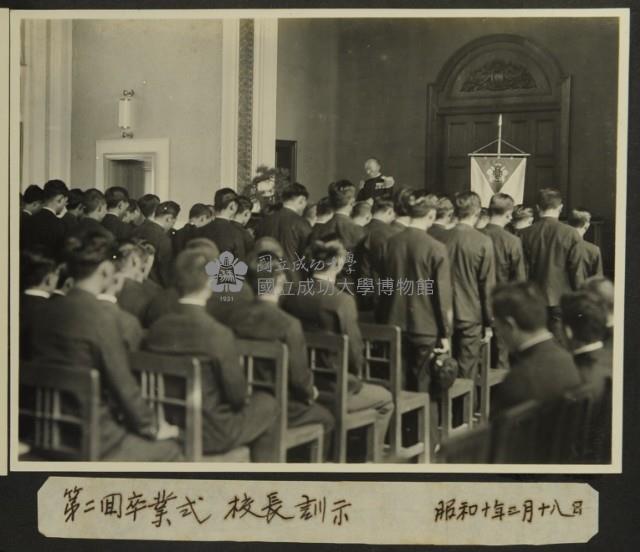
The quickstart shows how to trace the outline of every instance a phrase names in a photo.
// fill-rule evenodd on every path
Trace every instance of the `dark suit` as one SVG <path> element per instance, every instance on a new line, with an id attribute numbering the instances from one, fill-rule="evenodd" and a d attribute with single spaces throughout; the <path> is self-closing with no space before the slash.
<path id="1" fill-rule="evenodd" d="M 19 319 L 20 335 L 20 358 L 28 360 L 32 358 L 33 354 L 32 348 L 34 339 L 34 322 L 41 318 L 46 317 L 46 309 L 49 304 L 49 299 L 45 297 L 35 296 L 22 293 L 20 297 Z"/>
<path id="2" fill-rule="evenodd" d="M 155 441 L 147 438 L 155 433 L 155 423 L 154 414 L 142 398 L 138 385 L 130 370 L 127 350 L 121 338 L 117 321 L 92 294 L 75 287 L 67 295 L 56 300 L 47 311 L 47 315 L 34 320 L 34 333 L 36 337 L 32 346 L 34 359 L 81 369 L 97 369 L 100 373 L 102 395 L 99 408 L 100 456 L 102 460 L 172 461 L 181 459 L 181 453 L 175 441 Z"/>
<path id="3" fill-rule="evenodd" d="M 255 241 L 254 237 L 250 231 L 245 226 L 240 223 L 236 221 L 231 221 L 234 226 L 239 234 L 240 234 L 243 241 L 243 248 L 246 256 L 253 251 Z"/>
<path id="4" fill-rule="evenodd" d="M 599 398 L 605 390 L 605 380 L 612 377 L 613 367 L 613 359 L 610 351 L 603 347 L 593 351 L 574 354 L 574 362 L 584 383 L 593 383 L 596 389 L 596 393 Z"/>
<path id="5" fill-rule="evenodd" d="M 549 311 L 549 328 L 560 342 L 564 343 L 565 339 L 562 327 L 559 305 L 561 296 L 569 292 L 578 290 L 585 279 L 584 252 L 583 241 L 579 236 L 575 229 L 551 217 L 544 217 L 523 231 L 521 235 L 524 254 L 527 265 L 528 278 L 539 286 L 543 293 Z"/>
<path id="6" fill-rule="evenodd" d="M 379 295 L 379 305 L 376 312 L 376 320 L 380 323 L 399 326 L 403 333 L 405 372 L 408 387 L 425 390 L 429 387 L 429 373 L 425 364 L 433 349 L 438 338 L 447 338 L 451 335 L 452 298 L 450 266 L 445 246 L 420 229 L 408 227 L 388 240 L 381 276 L 391 279 L 394 286 L 393 292 Z M 397 289 L 401 280 L 408 281 L 413 289 Z M 431 282 L 431 288 L 418 289 L 418 281 Z"/>
<path id="7" fill-rule="evenodd" d="M 74 227 L 70 235 L 74 236 L 80 239 L 82 239 L 89 234 L 99 234 L 110 239 L 115 239 L 115 236 L 108 230 L 97 220 L 89 217 L 80 218 Z"/>
<path id="8" fill-rule="evenodd" d="M 198 227 L 190 223 L 188 223 L 174 233 L 172 238 L 173 248 L 173 252 L 175 258 L 178 254 L 185 249 L 188 242 L 193 239 L 197 236 Z"/>
<path id="9" fill-rule="evenodd" d="M 99 298 L 101 305 L 111 316 L 115 318 L 123 341 L 128 351 L 131 352 L 139 350 L 144 334 L 142 327 L 138 319 L 133 315 L 122 308 L 118 304 L 105 299 Z"/>
<path id="10" fill-rule="evenodd" d="M 102 225 L 113 234 L 116 240 L 121 241 L 126 240 L 130 238 L 133 230 L 129 224 L 123 222 L 119 217 L 112 213 L 107 213 L 102 221 Z"/>
<path id="11" fill-rule="evenodd" d="M 522 281 L 526 280 L 526 272 L 521 240 L 503 228 L 503 227 L 490 223 L 481 231 L 485 234 L 492 240 L 495 260 L 496 284 L 517 281 Z"/>
<path id="12" fill-rule="evenodd" d="M 335 213 L 333 217 L 325 223 L 317 224 L 313 227 L 309 239 L 310 243 L 316 240 L 324 240 L 329 236 L 335 234 L 340 239 L 347 250 L 352 252 L 355 251 L 356 247 L 365 237 L 365 232 L 363 228 L 355 223 L 349 216 L 339 213 Z"/>
<path id="13" fill-rule="evenodd" d="M 497 400 L 500 408 L 505 408 L 519 404 L 530 400 L 545 401 L 557 398 L 570 389 L 580 385 L 581 380 L 570 353 L 560 346 L 556 340 L 550 338 L 512 356 L 511 368 L 506 378 L 497 388 Z"/>
<path id="14" fill-rule="evenodd" d="M 453 351 L 463 376 L 474 378 L 480 353 L 483 327 L 491 326 L 492 320 L 490 305 L 490 293 L 495 284 L 495 258 L 491 239 L 481 232 L 466 224 L 459 223 L 448 232 L 445 238 L 445 243 L 448 253 L 451 267 L 453 294 L 453 310 L 454 318 Z"/>
<path id="15" fill-rule="evenodd" d="M 66 232 L 67 236 L 74 232 L 79 222 L 79 218 L 75 215 L 67 211 L 62 218 L 63 223 L 65 224 Z"/>
<path id="16" fill-rule="evenodd" d="M 355 299 L 350 295 L 339 290 L 330 282 L 313 279 L 309 284 L 310 294 L 302 294 L 299 287 L 308 284 L 300 281 L 292 296 L 285 296 L 283 307 L 301 321 L 305 331 L 326 331 L 349 336 L 349 364 L 347 408 L 352 412 L 373 407 L 377 412 L 376 430 L 379 443 L 383 443 L 393 409 L 392 395 L 384 387 L 362 382 L 361 376 L 364 365 L 364 346 L 358 322 L 358 315 Z M 317 386 L 331 391 L 335 384 L 318 377 Z M 329 358 L 324 362 L 331 362 Z"/>
<path id="17" fill-rule="evenodd" d="M 199 237 L 207 238 L 215 243 L 218 248 L 220 253 L 227 251 L 231 252 L 236 258 L 242 259 L 246 259 L 245 241 L 243 235 L 231 220 L 216 218 L 206 225 L 197 229 L 195 233 Z"/>
<path id="18" fill-rule="evenodd" d="M 599 276 L 603 276 L 603 268 L 601 251 L 599 247 L 589 241 L 583 240 L 582 244 L 584 248 L 585 258 L 584 260 L 585 264 L 585 277 Z"/>
<path id="19" fill-rule="evenodd" d="M 298 257 L 303 258 L 311 231 L 311 227 L 306 219 L 287 207 L 282 208 L 263 219 L 258 225 L 256 232 L 256 237 L 261 238 L 267 236 L 273 237 L 282 245 L 284 252 L 284 258 L 286 259 L 289 269 L 293 271 L 293 266 Z M 299 270 L 295 272 L 299 275 Z"/>
<path id="20" fill-rule="evenodd" d="M 446 237 L 449 232 L 448 228 L 442 224 L 434 223 L 427 231 L 428 234 L 435 239 L 445 244 Z"/>
<path id="21" fill-rule="evenodd" d="M 257 340 L 278 341 L 287 345 L 289 356 L 289 365 L 288 369 L 290 396 L 288 407 L 289 426 L 294 427 L 312 423 L 322 423 L 326 434 L 331 431 L 335 423 L 332 415 L 325 407 L 313 402 L 313 374 L 309 367 L 305 338 L 302 326 L 298 320 L 274 304 L 259 300 L 239 304 L 230 314 L 227 323 L 238 337 Z M 326 442 L 330 442 L 327 435 Z"/>
<path id="22" fill-rule="evenodd" d="M 203 356 L 209 358 L 211 365 L 202 374 L 203 450 L 208 453 L 221 453 L 242 445 L 251 444 L 253 461 L 274 461 L 273 437 L 269 431 L 277 417 L 277 404 L 274 398 L 267 393 L 256 391 L 247 402 L 247 383 L 236 352 L 233 333 L 209 316 L 203 306 L 180 304 L 176 313 L 167 314 L 152 325 L 144 342 L 144 349 L 158 353 Z"/>
<path id="23" fill-rule="evenodd" d="M 384 187 L 384 178 L 381 174 L 380 176 L 367 179 L 358 193 L 357 198 L 358 201 L 364 201 L 372 198 L 375 199 L 382 197 L 386 199 L 391 199 L 394 195 L 395 185 Z"/>
<path id="24" fill-rule="evenodd" d="M 43 208 L 32 216 L 29 222 L 24 229 L 25 233 L 22 240 L 22 247 L 25 249 L 31 249 L 41 247 L 46 255 L 55 258 L 63 247 L 66 234 L 66 228 L 64 222 L 51 211 L 47 208 Z"/>
<path id="25" fill-rule="evenodd" d="M 147 310 L 156 293 L 162 288 L 154 288 L 134 280 L 127 278 L 122 288 L 117 296 L 118 302 L 121 308 L 135 316 L 142 324 L 145 319 Z"/>
<path id="26" fill-rule="evenodd" d="M 159 224 L 147 219 L 133 231 L 132 237 L 144 239 L 151 243 L 155 248 L 156 251 L 153 266 L 149 276 L 154 281 L 163 287 L 169 287 L 171 278 L 173 253 L 171 239 L 166 231 L 159 225 Z"/>

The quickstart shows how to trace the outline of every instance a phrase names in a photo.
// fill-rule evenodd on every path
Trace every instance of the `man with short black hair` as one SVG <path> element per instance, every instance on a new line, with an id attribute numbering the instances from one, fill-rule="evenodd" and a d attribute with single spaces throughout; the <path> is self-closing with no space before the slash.
<path id="1" fill-rule="evenodd" d="M 240 366 L 232 331 L 216 321 L 208 314 L 205 307 L 212 292 L 205 266 L 216 258 L 208 248 L 185 249 L 176 259 L 176 282 L 180 298 L 177 312 L 168 313 L 153 324 L 144 342 L 145 349 L 157 353 L 207 357 L 208 362 L 202 373 L 202 441 L 203 451 L 210 454 L 223 453 L 243 445 L 250 445 L 252 461 L 267 462 L 275 460 L 275 436 L 272 432 L 278 411 L 278 405 L 274 397 L 264 391 L 254 390 L 251 396 L 247 395 L 247 384 L 244 373 Z"/>
<path id="2" fill-rule="evenodd" d="M 354 204 L 351 214 L 351 217 L 354 223 L 361 227 L 365 227 L 370 221 L 372 217 L 372 204 L 368 201 L 359 201 Z"/>
<path id="3" fill-rule="evenodd" d="M 454 356 L 458 362 L 463 377 L 474 379 L 477 372 L 478 361 L 483 341 L 488 343 L 492 336 L 492 318 L 490 304 L 490 293 L 495 284 L 495 260 L 492 239 L 474 228 L 481 210 L 480 197 L 474 192 L 465 192 L 457 195 L 454 200 L 456 217 L 459 222 L 443 237 L 448 252 L 452 274 L 454 323 L 453 342 Z"/>
<path id="4" fill-rule="evenodd" d="M 201 203 L 196 203 L 189 209 L 189 221 L 173 235 L 173 253 L 175 257 L 183 250 L 188 242 L 196 237 L 197 229 L 207 225 L 211 219 L 211 213 L 208 207 Z"/>
<path id="5" fill-rule="evenodd" d="M 561 194 L 558 190 L 546 188 L 539 191 L 537 203 L 540 219 L 522 234 L 522 244 L 527 266 L 528 278 L 539 286 L 542 291 L 548 310 L 549 329 L 562 344 L 565 340 L 561 321 L 560 298 L 564 294 L 578 289 L 585 279 L 583 243 L 576 231 L 558 220 L 563 207 Z"/>
<path id="6" fill-rule="evenodd" d="M 171 279 L 171 265 L 173 257 L 172 244 L 169 232 L 173 227 L 180 211 L 180 207 L 176 202 L 170 201 L 165 201 L 157 205 L 153 216 L 148 218 L 138 227 L 132 232 L 132 237 L 147 240 L 155 249 L 155 255 L 154 262 L 148 277 L 162 287 L 169 287 Z"/>
<path id="7" fill-rule="evenodd" d="M 84 192 L 82 201 L 83 209 L 83 215 L 74 229 L 72 235 L 80 238 L 89 233 L 102 233 L 105 237 L 112 238 L 114 237 L 112 233 L 104 227 L 101 223 L 106 213 L 106 202 L 104 194 L 99 190 L 95 188 L 91 188 Z"/>
<path id="8" fill-rule="evenodd" d="M 143 217 L 137 200 L 130 198 L 129 203 L 127 210 L 123 216 L 122 221 L 130 227 L 132 231 L 142 222 Z"/>
<path id="9" fill-rule="evenodd" d="M 586 278 L 603 275 L 603 268 L 601 251 L 598 246 L 586 240 L 584 237 L 590 226 L 591 222 L 591 213 L 583 209 L 573 209 L 570 214 L 567 223 L 575 229 L 582 240 L 582 244 L 584 251 L 584 270 Z"/>
<path id="10" fill-rule="evenodd" d="M 235 258 L 244 259 L 246 255 L 244 238 L 242 233 L 239 230 L 232 222 L 238 210 L 238 195 L 232 188 L 222 188 L 217 190 L 214 196 L 214 219 L 204 226 L 198 229 L 195 234 L 198 237 L 206 238 L 215 243 L 221 253 L 228 251 L 233 254 Z"/>
<path id="11" fill-rule="evenodd" d="M 114 243 L 102 234 L 87 234 L 80 239 L 70 238 L 67 245 L 66 254 L 70 274 L 76 283 L 66 296 L 58 298 L 47 310 L 47 314 L 34 321 L 33 361 L 74 367 L 79 370 L 97 370 L 100 374 L 101 392 L 99 407 L 98 437 L 100 461 L 175 461 L 183 459 L 180 449 L 174 439 L 178 437 L 178 428 L 158 419 L 142 397 L 138 384 L 131 371 L 128 354 L 119 332 L 116 319 L 105 310 L 96 297 L 112 282 L 114 274 L 113 258 L 118 255 Z"/>
<path id="12" fill-rule="evenodd" d="M 495 288 L 492 295 L 492 306 L 497 333 L 508 347 L 512 359 L 510 371 L 504 381 L 497 388 L 496 397 L 499 407 L 506 408 L 531 400 L 543 401 L 558 398 L 566 391 L 579 385 L 581 380 L 570 353 L 559 345 L 547 328 L 547 312 L 544 296 L 534 282 L 518 282 L 501 285 Z"/>
<path id="13" fill-rule="evenodd" d="M 69 190 L 68 199 L 65 213 L 62 218 L 66 228 L 66 235 L 68 236 L 76 230 L 84 210 L 83 200 L 84 196 L 84 191 L 79 188 L 74 188 Z"/>
<path id="14" fill-rule="evenodd" d="M 431 236 L 439 241 L 444 243 L 445 237 L 449 230 L 455 226 L 454 217 L 454 206 L 450 199 L 446 195 L 438 198 L 436 214 L 436 218 L 434 222 L 427 231 Z"/>
<path id="15" fill-rule="evenodd" d="M 512 221 L 504 228 L 507 230 L 521 239 L 523 234 L 528 228 L 530 228 L 534 221 L 534 212 L 532 208 L 520 204 L 515 206 L 512 215 Z"/>
<path id="16" fill-rule="evenodd" d="M 154 194 L 145 194 L 138 199 L 138 205 L 141 213 L 145 219 L 151 218 L 154 214 L 156 209 L 160 202 L 160 198 Z"/>
<path id="17" fill-rule="evenodd" d="M 125 214 L 129 208 L 129 195 L 126 188 L 118 186 L 112 186 L 105 191 L 105 196 L 107 211 L 102 221 L 103 226 L 113 234 L 115 238 L 119 241 L 128 239 L 131 235 L 133 229 L 127 224 L 123 220 Z"/>
<path id="18" fill-rule="evenodd" d="M 253 203 L 249 197 L 241 195 L 237 196 L 238 208 L 231 222 L 242 237 L 245 255 L 248 255 L 253 249 L 255 239 L 252 234 L 248 229 L 247 226 L 251 220 Z"/>
<path id="19" fill-rule="evenodd" d="M 68 188 L 62 180 L 50 180 L 44 185 L 42 199 L 42 208 L 33 215 L 28 225 L 24 230 L 24 234 L 21 239 L 23 249 L 35 249 L 39 247 L 43 247 L 43 253 L 47 256 L 55 258 L 63 246 L 66 233 L 66 228 L 62 218 L 67 204 Z"/>
<path id="20" fill-rule="evenodd" d="M 312 226 L 319 224 L 323 224 L 329 221 L 333 217 L 334 211 L 332 206 L 328 197 L 322 197 L 316 204 L 316 218 L 315 222 Z"/>

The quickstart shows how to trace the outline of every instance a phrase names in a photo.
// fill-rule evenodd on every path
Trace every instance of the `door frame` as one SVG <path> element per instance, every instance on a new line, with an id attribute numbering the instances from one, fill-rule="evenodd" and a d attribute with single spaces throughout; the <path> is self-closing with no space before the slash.
<path id="1" fill-rule="evenodd" d="M 569 184 L 569 172 L 571 85 L 571 75 L 565 75 L 556 59 L 547 51 L 532 41 L 516 35 L 501 34 L 484 37 L 470 42 L 455 53 L 443 67 L 435 83 L 430 83 L 427 87 L 427 108 L 425 178 L 427 189 L 444 192 L 440 173 L 442 124 L 445 115 L 454 114 L 478 114 L 498 111 L 502 113 L 529 111 L 559 111 L 559 125 L 558 180 L 554 185 L 561 191 L 568 209 L 572 204 L 571 192 Z M 479 56 L 493 51 L 510 51 L 527 57 L 530 61 L 538 66 L 548 81 L 549 87 L 548 92 L 538 95 L 508 95 L 479 98 L 454 97 L 453 91 L 458 75 Z"/>

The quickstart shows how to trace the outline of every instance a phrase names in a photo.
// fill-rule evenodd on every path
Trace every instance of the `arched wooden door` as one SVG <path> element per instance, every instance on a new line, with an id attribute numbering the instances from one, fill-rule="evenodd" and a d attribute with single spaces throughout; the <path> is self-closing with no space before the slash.
<path id="1" fill-rule="evenodd" d="M 569 205 L 568 174 L 570 92 L 570 77 L 565 76 L 552 56 L 530 41 L 514 35 L 493 35 L 470 43 L 454 55 L 442 70 L 436 83 L 428 87 L 427 156 L 427 189 L 445 193 L 452 193 L 469 189 L 469 153 L 496 139 L 498 114 L 503 113 L 503 138 L 530 154 L 525 181 L 525 203 L 533 204 L 538 189 L 551 186 L 559 188 Z"/>

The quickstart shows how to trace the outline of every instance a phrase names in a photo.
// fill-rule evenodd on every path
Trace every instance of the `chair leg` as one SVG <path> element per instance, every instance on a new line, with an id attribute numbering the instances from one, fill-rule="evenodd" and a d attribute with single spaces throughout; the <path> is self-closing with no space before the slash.
<path id="1" fill-rule="evenodd" d="M 431 447 L 430 438 L 430 418 L 429 414 L 430 406 L 428 403 L 418 411 L 418 431 L 419 437 L 422 441 L 424 446 L 423 452 L 417 456 L 417 463 L 428 463 L 430 460 L 430 451 Z"/>
<path id="2" fill-rule="evenodd" d="M 467 422 L 469 430 L 473 425 L 474 388 L 472 385 L 471 391 L 463 397 L 463 409 L 464 407 L 463 416 L 463 423 Z"/>
<path id="3" fill-rule="evenodd" d="M 346 463 L 347 457 L 347 430 L 341 425 L 336 425 L 335 434 L 335 457 L 338 463 Z"/>
<path id="4" fill-rule="evenodd" d="M 375 422 L 367 427 L 367 460 L 378 464 L 381 460 L 383 444 L 378 442 L 378 434 Z"/>
<path id="5" fill-rule="evenodd" d="M 323 463 L 323 436 L 319 436 L 319 437 L 310 442 L 309 445 L 310 462 L 317 463 Z"/>

